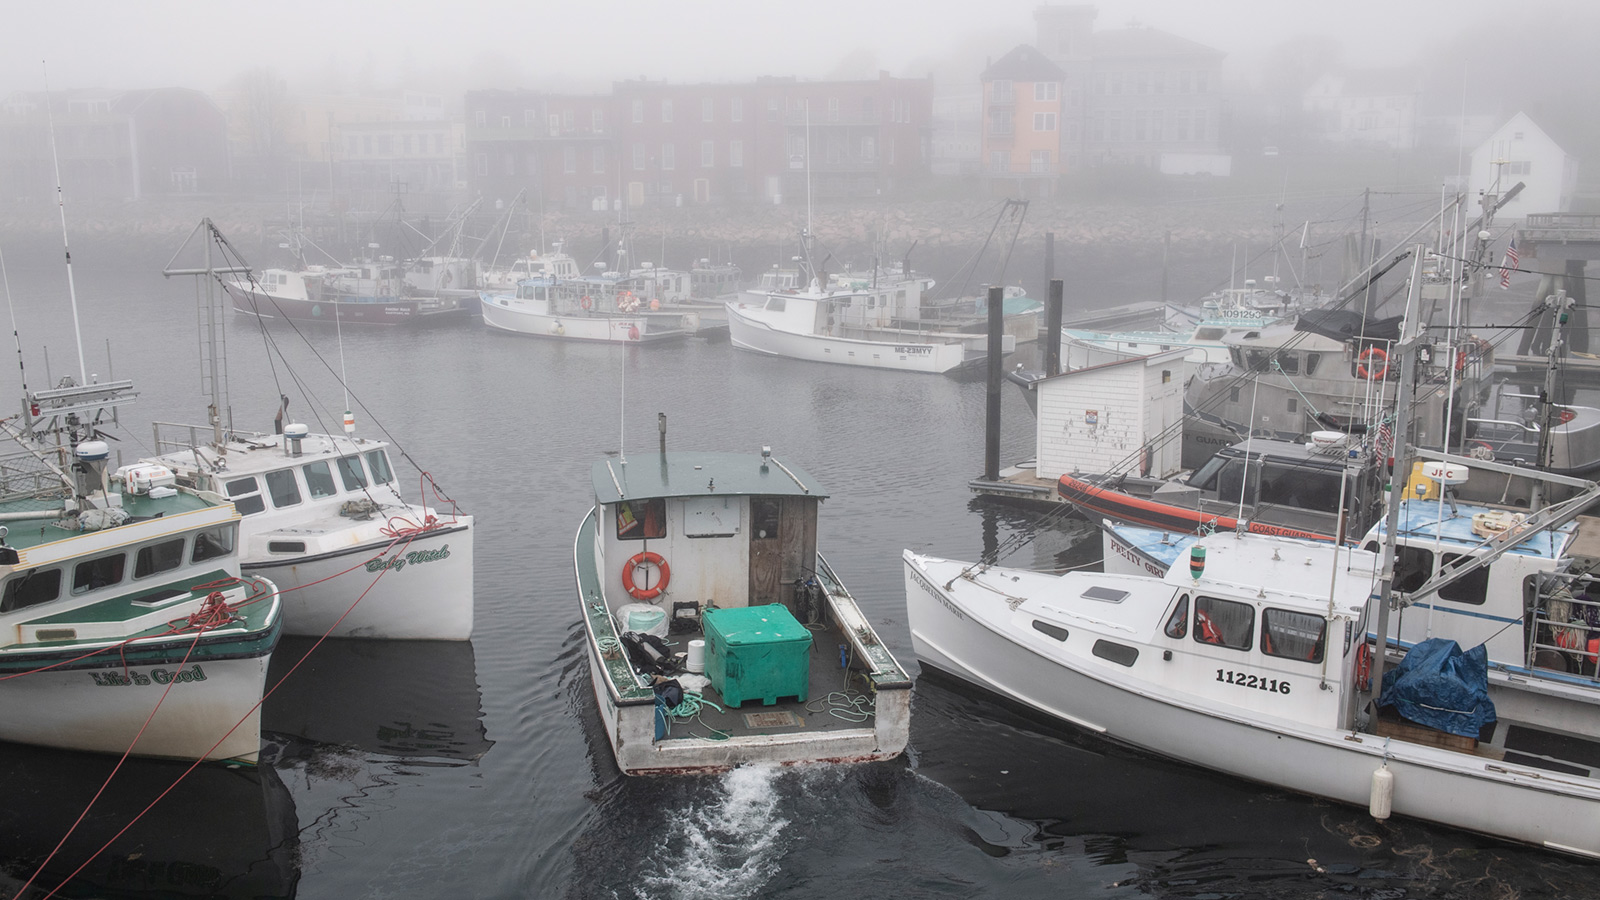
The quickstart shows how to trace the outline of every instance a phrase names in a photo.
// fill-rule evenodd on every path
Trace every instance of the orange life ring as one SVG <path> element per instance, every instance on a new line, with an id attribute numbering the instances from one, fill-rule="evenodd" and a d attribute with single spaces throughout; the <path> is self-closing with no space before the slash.
<path id="1" fill-rule="evenodd" d="M 637 600 L 651 600 L 661 595 L 670 581 L 670 568 L 662 556 L 651 551 L 643 551 L 629 558 L 624 565 L 622 572 L 623 585 L 629 594 Z M 653 566 L 659 570 L 660 578 L 654 587 L 640 587 L 634 576 L 637 569 L 643 566 Z"/>
<path id="2" fill-rule="evenodd" d="M 585 310 L 591 309 L 592 303 L 590 296 L 586 295 L 581 298 L 580 303 L 581 308 Z"/>
<path id="3" fill-rule="evenodd" d="M 1368 380 L 1380 380 L 1385 377 L 1388 369 L 1387 358 L 1387 353 L 1379 347 L 1370 346 L 1359 355 L 1356 372 L 1359 377 Z M 1382 365 L 1372 369 L 1368 368 L 1368 361 L 1376 361 Z"/>
<path id="4" fill-rule="evenodd" d="M 1372 655 L 1369 645 L 1363 640 L 1358 646 L 1355 668 L 1355 680 L 1357 689 L 1363 693 L 1371 689 Z"/>

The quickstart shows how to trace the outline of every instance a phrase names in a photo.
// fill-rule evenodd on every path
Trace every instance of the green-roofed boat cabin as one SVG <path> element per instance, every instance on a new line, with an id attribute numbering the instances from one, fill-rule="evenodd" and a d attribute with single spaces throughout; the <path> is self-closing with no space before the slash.
<path id="1" fill-rule="evenodd" d="M 909 732 L 910 678 L 872 628 L 853 598 L 817 550 L 818 512 L 826 493 L 810 473 L 763 448 L 761 453 L 666 452 L 601 459 L 591 468 L 595 502 L 577 530 L 575 569 L 597 703 L 619 767 L 626 774 L 715 772 L 750 763 L 855 762 L 893 758 L 903 751 Z M 676 681 L 686 696 L 681 702 L 667 681 Z"/>

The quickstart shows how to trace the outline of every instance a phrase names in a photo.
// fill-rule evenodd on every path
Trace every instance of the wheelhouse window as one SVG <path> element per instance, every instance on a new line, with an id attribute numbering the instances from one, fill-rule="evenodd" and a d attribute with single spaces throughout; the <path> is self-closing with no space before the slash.
<path id="1" fill-rule="evenodd" d="M 1259 502 L 1308 509 L 1331 513 L 1337 512 L 1340 495 L 1340 476 L 1338 472 L 1268 459 L 1261 467 L 1259 494 Z"/>
<path id="2" fill-rule="evenodd" d="M 224 491 L 241 515 L 248 515 L 265 511 L 265 500 L 260 494 L 260 488 L 255 477 L 251 476 L 227 481 L 224 486 Z"/>
<path id="3" fill-rule="evenodd" d="M 1164 628 L 1164 633 L 1171 638 L 1180 639 L 1186 636 L 1188 632 L 1187 626 L 1188 622 L 1189 596 L 1185 594 L 1180 597 Z"/>
<path id="4" fill-rule="evenodd" d="M 315 499 L 333 496 L 337 494 L 337 490 L 329 463 L 325 460 L 321 460 L 302 466 L 310 496 Z"/>
<path id="5" fill-rule="evenodd" d="M 1270 608 L 1263 611 L 1261 634 L 1262 650 L 1266 655 L 1315 663 L 1319 663 L 1324 659 L 1325 645 L 1326 621 L 1323 617 L 1313 614 Z"/>
<path id="6" fill-rule="evenodd" d="M 1198 642 L 1217 645 L 1240 650 L 1250 650 L 1253 644 L 1254 610 L 1249 604 L 1203 596 L 1198 596 L 1195 601 L 1195 612 L 1194 639 Z"/>
<path id="7" fill-rule="evenodd" d="M 175 569 L 182 564 L 184 549 L 184 539 L 178 538 L 139 548 L 136 554 L 134 578 L 139 579 Z"/>
<path id="8" fill-rule="evenodd" d="M 779 296 L 773 295 L 768 297 L 764 308 L 771 311 L 781 312 L 786 310 L 786 298 Z"/>
<path id="9" fill-rule="evenodd" d="M 777 498 L 752 498 L 751 507 L 753 527 L 752 536 L 758 540 L 773 540 L 779 537 L 781 503 Z"/>
<path id="10" fill-rule="evenodd" d="M 1211 341 L 1220 340 L 1225 333 L 1225 329 L 1218 327 L 1210 326 L 1212 327 L 1201 327 L 1197 329 L 1194 335 L 1194 340 L 1205 341 Z"/>
<path id="11" fill-rule="evenodd" d="M 393 474 L 386 453 L 381 449 L 366 452 L 365 456 L 368 468 L 371 474 L 373 484 L 387 484 L 393 481 Z"/>
<path id="12" fill-rule="evenodd" d="M 9 612 L 30 607 L 57 599 L 61 587 L 62 569 L 48 569 L 46 570 L 34 570 L 21 574 L 15 574 L 6 582 L 3 598 L 0 598 L 0 612 Z"/>
<path id="13" fill-rule="evenodd" d="M 1440 589 L 1438 593 L 1442 599 L 1454 602 L 1481 606 L 1486 600 L 1490 566 L 1481 566 L 1465 576 Z M 1443 554 L 1441 568 L 1449 566 L 1461 558 L 1462 554 Z"/>
<path id="14" fill-rule="evenodd" d="M 664 538 L 666 534 L 666 515 L 665 500 L 660 498 L 646 500 L 620 501 L 616 508 L 616 527 L 618 540 L 639 540 Z"/>
<path id="15" fill-rule="evenodd" d="M 266 482 L 268 492 L 275 508 L 283 508 L 299 504 L 302 500 L 298 484 L 292 469 L 285 469 L 266 473 L 264 477 Z"/>
<path id="16" fill-rule="evenodd" d="M 205 530 L 196 534 L 190 562 L 197 563 L 233 555 L 236 529 L 232 526 L 220 526 L 215 528 Z"/>
<path id="17" fill-rule="evenodd" d="M 1416 547 L 1403 545 L 1396 548 L 1395 565 L 1395 572 L 1393 580 L 1393 590 L 1409 593 L 1418 589 L 1432 577 L 1434 566 L 1434 556 L 1431 551 Z"/>
<path id="18" fill-rule="evenodd" d="M 343 457 L 337 460 L 336 465 L 345 491 L 356 492 L 363 490 L 366 486 L 365 474 L 358 457 Z"/>
<path id="19" fill-rule="evenodd" d="M 118 584 L 124 579 L 126 556 L 123 552 L 78 563 L 74 568 L 72 594 L 78 594 Z"/>

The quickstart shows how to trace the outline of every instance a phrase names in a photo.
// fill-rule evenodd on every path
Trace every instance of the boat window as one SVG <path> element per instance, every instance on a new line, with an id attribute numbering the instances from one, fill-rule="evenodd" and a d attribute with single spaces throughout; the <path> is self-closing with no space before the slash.
<path id="1" fill-rule="evenodd" d="M 1307 377 L 1315 375 L 1322 354 L 1315 352 L 1307 352 L 1305 362 L 1304 373 Z"/>
<path id="2" fill-rule="evenodd" d="M 224 488 L 227 495 L 241 515 L 248 515 L 261 512 L 265 509 L 265 502 L 259 492 L 259 486 L 255 478 L 253 476 L 231 480 L 225 483 Z"/>
<path id="3" fill-rule="evenodd" d="M 268 541 L 268 553 L 304 553 L 306 549 L 305 541 Z"/>
<path id="4" fill-rule="evenodd" d="M 1231 387 L 1229 394 L 1229 401 L 1236 403 L 1240 401 L 1240 388 L 1236 387 Z"/>
<path id="5" fill-rule="evenodd" d="M 1485 603 L 1491 566 L 1481 566 L 1465 576 L 1439 590 L 1439 596 L 1443 599 L 1458 603 L 1481 605 Z M 1449 565 L 1461 558 L 1462 554 L 1443 554 L 1441 568 Z"/>
<path id="6" fill-rule="evenodd" d="M 1433 553 L 1426 549 L 1405 545 L 1396 547 L 1394 576 L 1392 584 L 1394 590 L 1408 593 L 1416 590 L 1432 577 L 1434 565 Z"/>
<path id="7" fill-rule="evenodd" d="M 786 310 L 786 298 L 780 296 L 773 295 L 769 296 L 765 305 L 765 310 L 781 312 Z"/>
<path id="8" fill-rule="evenodd" d="M 0 613 L 13 611 L 26 608 L 56 599 L 59 595 L 62 573 L 61 569 L 48 569 L 42 571 L 35 569 L 24 574 L 14 575 L 7 580 L 3 597 L 0 601 Z"/>
<path id="9" fill-rule="evenodd" d="M 205 530 L 196 534 L 190 562 L 196 563 L 231 555 L 234 551 L 235 530 L 233 526 L 221 526 Z"/>
<path id="10" fill-rule="evenodd" d="M 381 449 L 368 451 L 365 455 L 367 466 L 371 474 L 373 484 L 387 484 L 393 481 L 393 475 L 386 453 Z"/>
<path id="11" fill-rule="evenodd" d="M 1232 364 L 1238 368 L 1243 369 L 1244 365 L 1241 351 L 1237 348 L 1231 348 L 1229 353 Z"/>
<path id="12" fill-rule="evenodd" d="M 780 501 L 776 498 L 751 498 L 751 509 L 753 524 L 752 537 L 759 540 L 769 540 L 778 538 L 780 521 Z"/>
<path id="13" fill-rule="evenodd" d="M 1092 652 L 1094 656 L 1128 667 L 1133 666 L 1138 656 L 1137 648 L 1108 640 L 1100 639 L 1095 642 L 1092 648 Z"/>
<path id="14" fill-rule="evenodd" d="M 1340 478 L 1338 473 L 1289 463 L 1269 460 L 1262 465 L 1258 502 L 1332 513 L 1337 512 L 1340 493 Z"/>
<path id="15" fill-rule="evenodd" d="M 282 508 L 299 504 L 302 498 L 292 468 L 265 473 L 267 488 L 275 508 Z"/>
<path id="16" fill-rule="evenodd" d="M 321 460 L 302 466 L 311 499 L 333 496 L 337 493 L 331 468 L 326 460 Z"/>
<path id="17" fill-rule="evenodd" d="M 1261 635 L 1263 652 L 1270 656 L 1320 663 L 1323 659 L 1326 621 L 1323 617 L 1313 614 L 1270 608 L 1263 611 Z"/>
<path id="18" fill-rule="evenodd" d="M 1193 636 L 1197 642 L 1217 645 L 1240 650 L 1250 650 L 1253 644 L 1254 610 L 1249 604 L 1204 596 L 1198 596 L 1195 602 L 1195 625 Z"/>
<path id="19" fill-rule="evenodd" d="M 1181 639 L 1186 636 L 1189 599 L 1188 594 L 1183 594 L 1179 599 L 1163 631 L 1168 637 Z"/>
<path id="20" fill-rule="evenodd" d="M 80 594 L 93 590 L 118 584 L 123 580 L 126 557 L 123 552 L 85 561 L 74 566 L 72 594 Z"/>
<path id="21" fill-rule="evenodd" d="M 1194 340 L 1201 341 L 1209 341 L 1220 340 L 1225 333 L 1225 329 L 1218 327 L 1199 327 L 1194 334 Z"/>
<path id="22" fill-rule="evenodd" d="M 666 536 L 666 519 L 665 500 L 660 498 L 646 500 L 620 501 L 616 508 L 616 518 L 617 538 L 627 540 L 638 540 L 662 538 Z"/>
<path id="23" fill-rule="evenodd" d="M 1226 461 L 1216 478 L 1216 500 L 1252 505 L 1256 504 L 1256 495 L 1260 477 L 1260 465 L 1246 465 L 1246 460 L 1242 458 L 1234 458 Z"/>
<path id="24" fill-rule="evenodd" d="M 1188 482 L 1191 486 L 1204 490 L 1212 487 L 1217 473 L 1227 461 L 1226 457 L 1214 456 L 1209 460 L 1197 471 L 1191 476 Z"/>
<path id="25" fill-rule="evenodd" d="M 1120 603 L 1129 596 L 1129 592 L 1100 586 L 1092 586 L 1081 594 L 1081 598 L 1113 603 Z"/>
<path id="26" fill-rule="evenodd" d="M 1059 641 L 1063 641 L 1067 640 L 1069 633 L 1067 629 L 1054 624 L 1033 619 L 1032 624 L 1033 629 L 1049 636 Z"/>
<path id="27" fill-rule="evenodd" d="M 1298 375 L 1300 368 L 1300 357 L 1298 353 L 1288 352 L 1282 352 L 1277 355 L 1277 361 L 1284 374 L 1289 375 Z"/>
<path id="28" fill-rule="evenodd" d="M 183 561 L 184 539 L 177 538 L 140 548 L 137 552 L 134 576 L 137 579 L 164 572 L 177 568 Z"/>
<path id="29" fill-rule="evenodd" d="M 363 490 L 366 485 L 365 476 L 358 457 L 343 457 L 337 460 L 337 466 L 344 489 L 353 492 Z"/>
<path id="30" fill-rule="evenodd" d="M 1247 350 L 1245 356 L 1248 366 L 1250 370 L 1259 372 L 1264 370 L 1266 366 L 1267 355 L 1262 351 L 1258 350 Z"/>

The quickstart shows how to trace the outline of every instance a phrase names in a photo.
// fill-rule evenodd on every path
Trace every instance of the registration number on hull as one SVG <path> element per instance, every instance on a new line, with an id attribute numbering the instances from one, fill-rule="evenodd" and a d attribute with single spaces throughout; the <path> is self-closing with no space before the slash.
<path id="1" fill-rule="evenodd" d="M 1286 680 L 1270 679 L 1260 676 L 1241 672 L 1218 669 L 1216 681 L 1243 687 L 1247 689 L 1254 689 L 1286 695 L 1290 694 L 1290 683 Z"/>

